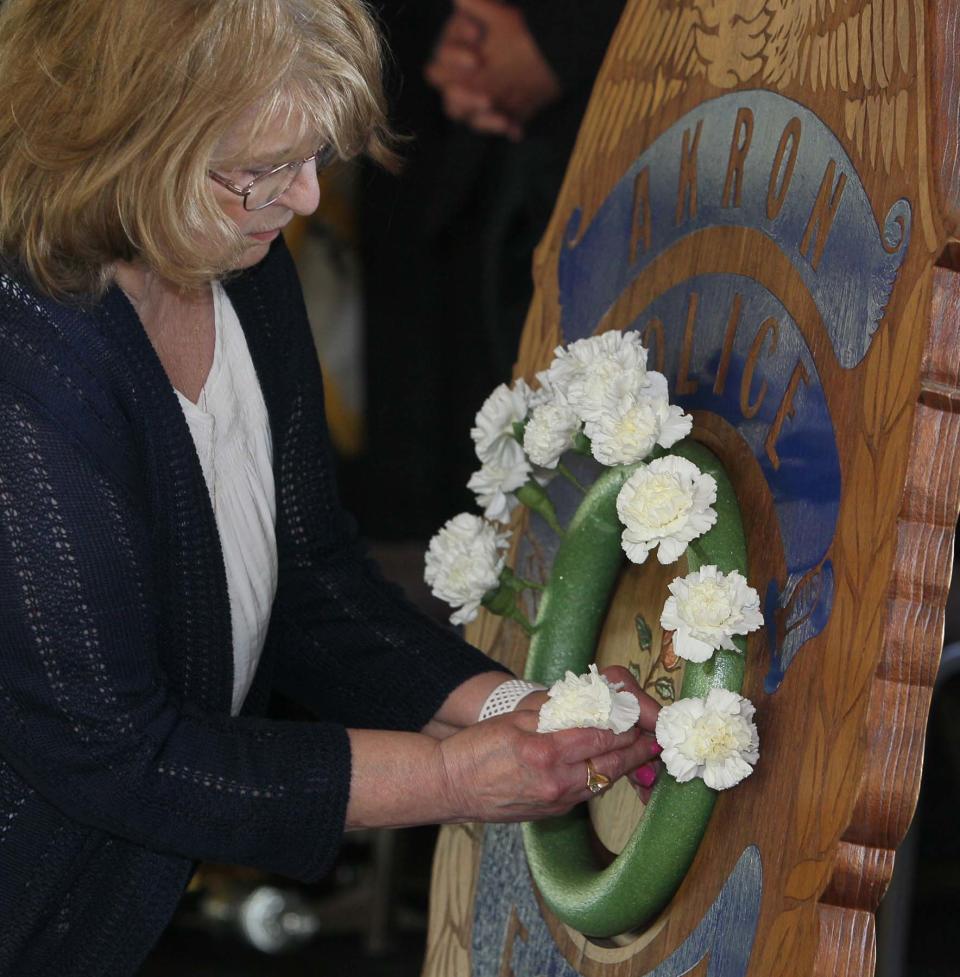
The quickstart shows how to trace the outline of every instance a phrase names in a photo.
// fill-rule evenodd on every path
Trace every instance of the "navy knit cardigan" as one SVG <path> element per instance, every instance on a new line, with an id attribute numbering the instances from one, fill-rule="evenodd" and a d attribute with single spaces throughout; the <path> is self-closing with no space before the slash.
<path id="1" fill-rule="evenodd" d="M 232 678 L 231 624 L 222 553 L 202 472 L 177 398 L 133 309 L 116 287 L 97 305 L 71 306 L 40 297 L 12 274 L 0 274 L 0 975 L 82 977 L 132 974 L 169 920 L 197 859 L 250 865 L 309 881 L 328 871 L 342 833 L 351 775 L 347 726 L 412 730 L 423 726 L 457 684 L 497 665 L 413 612 L 367 565 L 335 494 L 320 378 L 296 275 L 286 249 L 278 243 L 263 261 L 228 284 L 265 395 L 274 446 L 279 584 L 264 655 L 241 717 L 230 717 Z M 310 707 L 318 722 L 282 722 L 261 718 L 272 687 Z M 390 505 L 390 485 L 383 485 L 383 505 Z"/>

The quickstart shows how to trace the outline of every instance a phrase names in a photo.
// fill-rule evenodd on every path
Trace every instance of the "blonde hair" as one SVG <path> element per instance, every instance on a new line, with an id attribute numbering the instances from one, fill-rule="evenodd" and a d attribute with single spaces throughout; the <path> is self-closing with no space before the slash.
<path id="1" fill-rule="evenodd" d="M 243 237 L 217 205 L 208 175 L 218 143 L 232 126 L 250 123 L 251 141 L 278 116 L 286 123 L 296 119 L 302 135 L 333 146 L 341 159 L 364 153 L 389 166 L 394 160 L 384 113 L 380 41 L 362 0 L 6 0 L 0 4 L 0 254 L 22 266 L 45 292 L 55 296 L 98 295 L 108 286 L 113 261 L 140 259 L 167 280 L 186 288 L 196 287 L 229 269 L 243 250 Z"/>

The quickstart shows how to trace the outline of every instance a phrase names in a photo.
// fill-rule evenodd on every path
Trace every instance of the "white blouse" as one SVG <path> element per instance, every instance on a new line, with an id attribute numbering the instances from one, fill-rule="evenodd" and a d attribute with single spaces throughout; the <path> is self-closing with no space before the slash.
<path id="1" fill-rule="evenodd" d="M 213 363 L 197 403 L 176 391 L 198 454 L 215 515 L 223 553 L 231 612 L 234 664 L 232 714 L 238 714 L 251 684 L 264 644 L 277 585 L 276 506 L 272 461 L 272 443 L 265 403 L 239 320 L 223 286 L 214 282 L 215 348 Z"/>

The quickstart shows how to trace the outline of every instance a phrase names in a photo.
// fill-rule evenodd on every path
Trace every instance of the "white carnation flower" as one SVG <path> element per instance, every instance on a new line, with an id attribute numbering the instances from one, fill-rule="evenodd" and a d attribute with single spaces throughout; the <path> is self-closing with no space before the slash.
<path id="1" fill-rule="evenodd" d="M 591 442 L 591 450 L 595 459 L 603 465 L 610 466 L 631 464 L 646 457 L 656 445 L 660 430 L 659 416 L 652 401 L 623 398 L 615 409 L 596 414 L 585 423 L 584 432 Z"/>
<path id="2" fill-rule="evenodd" d="M 758 758 L 759 738 L 753 719 L 755 708 L 749 700 L 727 690 L 716 688 L 711 690 L 705 699 L 693 698 L 683 699 L 660 709 L 656 725 L 656 739 L 663 749 L 661 756 L 668 772 L 680 783 L 700 776 L 708 786 L 718 791 L 732 787 L 750 774 Z"/>
<path id="3" fill-rule="evenodd" d="M 658 417 L 659 429 L 657 444 L 664 448 L 669 448 L 690 434 L 692 427 L 692 417 L 684 412 L 680 407 L 670 404 L 665 397 L 656 401 L 656 409 Z"/>
<path id="4" fill-rule="evenodd" d="M 503 457 L 515 458 L 521 450 L 514 433 L 514 424 L 526 420 L 533 392 L 523 379 L 518 379 L 512 387 L 502 384 L 496 388 L 483 404 L 475 418 L 475 424 L 470 433 L 475 443 L 477 456 L 482 463 L 496 461 L 502 464 L 511 464 Z"/>
<path id="5" fill-rule="evenodd" d="M 759 607 L 759 596 L 738 571 L 723 574 L 714 566 L 708 565 L 684 578 L 679 578 L 668 584 L 671 595 L 665 603 L 661 617 L 661 627 L 676 632 L 673 644 L 675 654 L 692 662 L 707 662 L 717 649 L 737 650 L 731 637 L 749 633 L 758 629 L 764 623 Z"/>
<path id="6" fill-rule="evenodd" d="M 633 392 L 633 396 L 637 399 L 645 399 L 654 401 L 658 404 L 669 402 L 669 396 L 668 381 L 664 375 L 655 371 L 648 371 L 643 385 Z"/>
<path id="7" fill-rule="evenodd" d="M 593 456 L 602 464 L 609 466 L 631 464 L 644 458 L 658 445 L 667 449 L 690 434 L 693 419 L 680 408 L 669 404 L 665 392 L 666 381 L 660 373 L 647 373 L 648 378 L 659 378 L 647 388 L 657 389 L 657 396 L 639 395 L 624 396 L 619 402 L 600 411 L 594 412 L 585 424 L 585 433 L 591 441 Z M 661 384 L 664 388 L 663 396 L 659 395 Z"/>
<path id="8" fill-rule="evenodd" d="M 505 563 L 505 556 L 502 551 L 508 547 L 509 533 L 501 533 L 491 524 L 473 514 L 461 513 L 453 518 L 431 539 L 425 559 L 425 579 L 434 595 L 458 610 L 449 618 L 454 625 L 469 623 L 476 618 L 480 603 L 488 593 L 498 588 L 500 575 Z"/>
<path id="9" fill-rule="evenodd" d="M 484 514 L 487 519 L 508 524 L 512 512 L 518 503 L 516 496 L 512 494 L 529 480 L 532 472 L 532 467 L 521 452 L 518 457 L 507 457 L 508 452 L 502 453 L 508 464 L 501 464 L 495 460 L 485 464 L 471 476 L 467 484 L 468 488 L 476 493 L 478 503 L 484 510 Z"/>
<path id="10" fill-rule="evenodd" d="M 531 412 L 538 407 L 549 402 L 565 403 L 565 399 L 561 392 L 544 385 L 543 380 L 546 375 L 545 371 L 535 375 L 540 384 L 537 388 L 532 390 L 529 401 L 529 409 Z"/>
<path id="11" fill-rule="evenodd" d="M 573 446 L 574 439 L 580 428 L 581 421 L 574 410 L 562 402 L 551 400 L 534 407 L 525 428 L 523 446 L 525 452 L 534 464 L 543 468 L 552 469 L 556 467 L 562 454 Z"/>
<path id="12" fill-rule="evenodd" d="M 539 712 L 538 732 L 549 732 L 578 727 L 592 727 L 609 729 L 616 733 L 626 732 L 638 721 L 640 708 L 638 701 L 633 694 L 621 691 L 623 683 L 610 683 L 605 676 L 600 675 L 595 664 L 590 664 L 588 674 L 578 676 L 568 670 L 564 679 L 554 683 L 548 692 L 548 701 L 543 704 Z"/>
<path id="13" fill-rule="evenodd" d="M 600 335 L 576 341 L 565 348 L 558 346 L 551 366 L 537 377 L 544 387 L 565 399 L 584 421 L 618 403 L 626 396 L 639 395 L 649 384 L 646 366 L 647 352 L 636 332 L 609 331 Z"/>
<path id="14" fill-rule="evenodd" d="M 702 535 L 715 524 L 717 516 L 712 504 L 716 501 L 717 487 L 713 476 L 700 472 L 696 465 L 684 458 L 669 456 L 655 460 L 635 471 L 623 486 L 617 498 L 617 513 L 625 528 L 621 536 L 622 546 L 628 558 L 634 563 L 643 564 L 653 547 L 658 547 L 657 556 L 660 563 L 666 565 L 675 562 L 684 551 L 688 543 Z"/>

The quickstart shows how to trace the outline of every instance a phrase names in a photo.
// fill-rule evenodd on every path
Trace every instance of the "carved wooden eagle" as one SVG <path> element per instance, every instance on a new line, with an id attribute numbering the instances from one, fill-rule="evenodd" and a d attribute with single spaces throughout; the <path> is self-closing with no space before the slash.
<path id="1" fill-rule="evenodd" d="M 843 103 L 845 132 L 860 165 L 882 166 L 888 174 L 896 162 L 902 167 L 907 154 L 911 108 L 907 86 L 916 73 L 916 38 L 919 30 L 914 5 L 904 0 L 727 0 L 642 0 L 627 11 L 634 27 L 619 34 L 632 49 L 619 52 L 624 67 L 607 75 L 604 80 L 637 105 L 639 118 L 649 116 L 680 94 L 691 77 L 703 76 L 720 90 L 755 84 L 789 93 L 798 85 L 809 91 L 833 92 Z"/>

